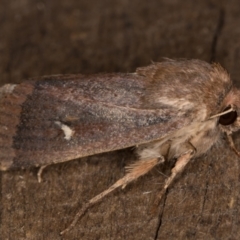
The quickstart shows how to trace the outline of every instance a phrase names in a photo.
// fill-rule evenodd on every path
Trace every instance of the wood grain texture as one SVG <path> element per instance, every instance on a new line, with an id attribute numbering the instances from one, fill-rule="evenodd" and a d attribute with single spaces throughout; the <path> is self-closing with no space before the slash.
<path id="1" fill-rule="evenodd" d="M 37 169 L 20 170 L 1 173 L 0 234 L 3 239 L 213 239 L 240 239 L 239 222 L 239 160 L 223 140 L 206 155 L 191 162 L 183 174 L 169 191 L 157 212 L 151 214 L 151 207 L 155 196 L 163 184 L 165 178 L 158 171 L 168 174 L 169 167 L 160 167 L 124 189 L 116 192 L 90 210 L 69 234 L 60 238 L 59 233 L 72 219 L 77 209 L 86 201 L 108 187 L 124 174 L 124 166 L 133 161 L 131 149 L 121 150 L 48 167 L 43 173 L 43 183 L 39 184 L 36 177 Z M 1 28 L 0 39 L 0 77 L 1 85 L 8 82 L 16 83 L 28 78 L 50 74 L 114 72 L 132 72 L 138 66 L 148 65 L 151 61 L 159 61 L 162 57 L 177 58 L 197 58 L 208 61 L 212 59 L 219 62 L 228 69 L 232 77 L 236 82 L 239 75 L 239 34 L 236 24 L 239 20 L 240 8 L 236 0 L 230 0 L 225 5 L 215 1 L 160 1 L 126 0 L 117 2 L 106 0 L 77 1 L 73 0 L 47 1 L 0 0 L 0 24 Z M 240 146 L 239 139 L 236 134 L 237 146 Z"/>

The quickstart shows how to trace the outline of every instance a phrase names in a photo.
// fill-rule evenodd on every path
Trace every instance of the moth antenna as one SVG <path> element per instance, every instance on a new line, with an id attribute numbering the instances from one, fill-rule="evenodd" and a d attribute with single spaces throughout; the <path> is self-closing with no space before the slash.
<path id="1" fill-rule="evenodd" d="M 167 190 L 168 188 L 174 180 L 178 174 L 182 172 L 185 168 L 188 163 L 191 159 L 193 155 L 195 150 L 189 150 L 189 151 L 178 158 L 176 162 L 174 167 L 173 167 L 171 171 L 171 175 L 166 179 L 165 184 L 163 188 L 157 196 L 157 197 L 154 203 L 153 210 L 154 211 L 158 206 L 163 196 Z"/>
<path id="2" fill-rule="evenodd" d="M 80 209 L 76 214 L 72 222 L 66 229 L 59 233 L 62 235 L 66 233 L 72 229 L 76 224 L 79 219 L 94 205 L 101 200 L 107 195 L 116 189 L 120 187 L 124 188 L 126 185 L 133 181 L 137 179 L 141 176 L 147 173 L 154 167 L 158 164 L 162 162 L 163 162 L 163 158 L 159 158 L 161 159 L 157 159 L 141 160 L 136 162 L 127 167 L 127 173 L 124 177 L 120 179 L 107 189 L 99 194 L 93 198 Z"/>
<path id="3" fill-rule="evenodd" d="M 209 119 L 215 118 L 226 114 L 227 113 L 234 111 L 235 111 L 235 109 L 232 105 L 231 108 L 223 112 L 217 114 L 210 117 Z"/>
<path id="4" fill-rule="evenodd" d="M 229 143 L 230 147 L 236 154 L 236 155 L 240 157 L 240 152 L 237 150 L 233 141 L 232 135 L 228 134 L 227 135 L 227 139 Z"/>

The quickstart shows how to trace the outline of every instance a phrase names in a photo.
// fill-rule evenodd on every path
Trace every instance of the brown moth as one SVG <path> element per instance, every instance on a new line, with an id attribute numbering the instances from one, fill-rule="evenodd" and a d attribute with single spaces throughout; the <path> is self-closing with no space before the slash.
<path id="1" fill-rule="evenodd" d="M 221 134 L 225 133 L 231 148 L 240 156 L 234 145 L 231 134 L 240 129 L 240 91 L 234 87 L 226 71 L 218 64 L 211 64 L 198 60 L 166 60 L 159 63 L 154 63 L 150 66 L 138 68 L 135 73 L 122 73 L 87 75 L 64 75 L 48 76 L 27 81 L 17 85 L 7 84 L 0 88 L 0 167 L 2 171 L 18 168 L 25 168 L 33 166 L 40 166 L 39 177 L 44 166 L 99 153 L 135 146 L 139 160 L 128 167 L 126 175 L 105 191 L 92 199 L 77 213 L 72 223 L 62 234 L 68 231 L 75 225 L 77 221 L 90 207 L 116 188 L 125 186 L 134 180 L 150 171 L 154 166 L 167 160 L 172 160 L 176 161 L 162 191 L 157 198 L 156 202 L 158 202 L 177 174 L 181 172 L 191 159 L 207 152 L 220 138 Z"/>

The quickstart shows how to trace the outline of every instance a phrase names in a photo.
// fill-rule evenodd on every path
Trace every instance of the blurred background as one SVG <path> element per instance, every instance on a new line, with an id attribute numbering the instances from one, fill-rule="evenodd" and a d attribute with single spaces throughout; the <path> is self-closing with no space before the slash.
<path id="1" fill-rule="evenodd" d="M 0 84 L 9 83 L 18 83 L 26 79 L 43 75 L 73 73 L 126 72 L 134 72 L 137 67 L 147 65 L 154 61 L 161 61 L 163 57 L 172 58 L 195 58 L 211 62 L 219 62 L 227 69 L 236 85 L 240 84 L 238 77 L 240 72 L 239 64 L 240 46 L 240 3 L 236 0 L 222 1 L 216 0 L 186 1 L 174 0 L 114 0 L 0 0 Z M 223 140 L 205 156 L 192 162 L 183 175 L 169 191 L 157 212 L 150 214 L 154 198 L 164 182 L 165 177 L 155 170 L 145 177 L 123 190 L 118 191 L 91 210 L 83 219 L 79 221 L 74 229 L 64 237 L 59 237 L 59 232 L 65 228 L 81 205 L 124 175 L 124 166 L 133 161 L 131 149 L 108 153 L 48 167 L 43 173 L 43 183 L 39 184 L 36 179 L 37 169 L 23 170 L 1 173 L 0 228 L 2 239 L 212 239 L 240 239 L 239 220 L 239 173 L 238 160 Z"/>

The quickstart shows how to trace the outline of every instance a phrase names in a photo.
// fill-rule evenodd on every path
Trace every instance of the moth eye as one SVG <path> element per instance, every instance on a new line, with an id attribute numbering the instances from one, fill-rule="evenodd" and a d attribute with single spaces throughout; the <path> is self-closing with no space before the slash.
<path id="1" fill-rule="evenodd" d="M 230 112 L 225 114 L 221 116 L 220 115 L 219 122 L 220 124 L 225 125 L 229 125 L 233 123 L 237 118 L 237 113 L 236 111 L 232 111 Z M 231 108 L 229 107 L 228 107 L 223 110 L 225 111 L 229 109 Z"/>

